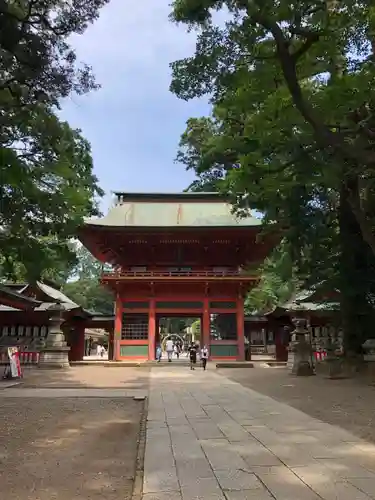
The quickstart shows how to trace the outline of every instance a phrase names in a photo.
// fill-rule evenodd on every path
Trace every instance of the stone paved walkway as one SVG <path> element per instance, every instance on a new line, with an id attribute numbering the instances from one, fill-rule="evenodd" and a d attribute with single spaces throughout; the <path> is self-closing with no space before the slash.
<path id="1" fill-rule="evenodd" d="M 297 410 L 251 390 L 210 371 L 204 372 L 197 368 L 194 372 L 180 367 L 152 369 L 144 470 L 143 500 L 272 500 L 362 500 L 375 499 L 375 447 L 341 429 L 312 418 Z"/>

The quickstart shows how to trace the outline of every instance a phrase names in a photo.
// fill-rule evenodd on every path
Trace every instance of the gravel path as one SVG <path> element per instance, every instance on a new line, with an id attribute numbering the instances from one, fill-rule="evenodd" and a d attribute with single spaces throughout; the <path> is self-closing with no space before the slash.
<path id="1" fill-rule="evenodd" d="M 115 500 L 127 500 L 131 498 L 136 457 L 139 428 L 144 403 L 122 398 L 24 398 L 0 398 L 0 498 L 5 500 L 94 500 L 98 499 Z"/>
<path id="2" fill-rule="evenodd" d="M 295 377 L 290 375 L 285 368 L 255 368 L 253 369 L 227 369 L 218 371 L 223 375 L 261 393 L 292 406 L 312 416 L 330 424 L 339 426 L 366 440 L 375 442 L 375 387 L 368 384 L 366 380 L 361 379 L 329 380 L 320 376 L 308 377 Z"/>

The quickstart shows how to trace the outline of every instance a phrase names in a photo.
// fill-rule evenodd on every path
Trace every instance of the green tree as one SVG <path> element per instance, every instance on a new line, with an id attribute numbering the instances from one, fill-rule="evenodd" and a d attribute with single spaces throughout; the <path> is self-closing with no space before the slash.
<path id="1" fill-rule="evenodd" d="M 3 273 L 8 277 L 15 277 L 19 262 L 24 267 L 29 281 L 41 276 L 44 270 L 54 268 L 57 260 L 73 264 L 74 256 L 69 247 L 68 242 L 85 216 L 98 213 L 96 199 L 102 192 L 92 171 L 93 167 L 90 146 L 80 133 L 58 118 L 56 112 L 62 99 L 74 93 L 83 94 L 97 87 L 89 67 L 77 65 L 75 52 L 70 45 L 69 38 L 74 34 L 82 34 L 88 25 L 97 18 L 101 7 L 106 4 L 108 0 L 94 0 L 87 2 L 60 0 L 28 0 L 22 1 L 0 0 L 0 108 L 1 112 L 0 135 L 0 257 Z"/>
<path id="2" fill-rule="evenodd" d="M 75 302 L 84 308 L 98 313 L 110 315 L 114 314 L 114 295 L 112 291 L 100 283 L 100 280 L 103 269 L 103 264 L 92 256 L 92 255 L 86 248 L 81 245 L 77 245 L 75 249 L 77 261 L 75 266 L 71 269 L 70 278 L 62 287 L 64 293 Z"/>
<path id="3" fill-rule="evenodd" d="M 282 243 L 265 262 L 260 271 L 260 279 L 258 284 L 248 295 L 245 302 L 245 311 L 248 313 L 263 313 L 268 312 L 278 305 L 284 303 L 289 300 L 298 287 L 298 281 L 295 276 L 293 262 L 289 251 L 287 245 Z"/>
<path id="4" fill-rule="evenodd" d="M 206 184 L 231 194 L 233 202 L 240 213 L 251 205 L 263 212 L 266 221 L 275 221 L 291 245 L 292 256 L 302 277 L 315 281 L 328 276 L 342 291 L 342 309 L 346 331 L 357 349 L 369 329 L 367 323 L 372 321 L 373 309 L 370 298 L 375 291 L 373 214 L 375 173 L 373 149 L 374 127 L 373 113 L 374 49 L 375 20 L 373 7 L 367 2 L 344 2 L 215 1 L 175 0 L 172 19 L 199 28 L 195 56 L 173 64 L 172 91 L 182 98 L 189 99 L 209 93 L 214 106 L 211 118 L 191 119 L 181 141 L 178 159 L 197 173 L 198 179 L 192 187 L 202 189 Z M 228 8 L 230 16 L 224 26 L 214 24 L 213 11 Z"/>
<path id="5" fill-rule="evenodd" d="M 214 129 L 217 119 L 231 128 L 230 141 L 222 145 L 221 151 L 230 152 L 236 150 L 235 160 L 220 165 L 226 169 L 229 187 L 234 191 L 237 186 L 256 180 L 259 191 L 269 188 L 270 177 L 281 172 L 289 192 L 294 190 L 301 191 L 300 186 L 307 183 L 309 189 L 311 182 L 336 189 L 343 183 L 346 198 L 360 228 L 363 237 L 375 253 L 375 238 L 373 230 L 374 184 L 374 105 L 373 90 L 374 76 L 375 20 L 374 7 L 367 1 L 299 1 L 295 2 L 263 0 L 174 0 L 172 20 L 199 29 L 195 56 L 172 63 L 173 77 L 171 88 L 180 98 L 189 99 L 209 93 L 215 106 L 214 122 L 205 125 Z M 215 25 L 213 13 L 226 7 L 230 14 L 225 25 Z M 234 170 L 233 164 L 242 166 Z"/>
<path id="6" fill-rule="evenodd" d="M 81 280 L 86 279 L 99 280 L 103 271 L 104 265 L 91 254 L 85 247 L 81 245 L 76 245 L 76 252 L 77 262 L 76 266 L 72 269 L 71 276 L 77 278 Z"/>
<path id="7" fill-rule="evenodd" d="M 100 284 L 99 280 L 85 278 L 68 282 L 62 287 L 63 292 L 72 300 L 87 310 L 98 313 L 108 315 L 114 315 L 114 294 L 107 288 Z"/>

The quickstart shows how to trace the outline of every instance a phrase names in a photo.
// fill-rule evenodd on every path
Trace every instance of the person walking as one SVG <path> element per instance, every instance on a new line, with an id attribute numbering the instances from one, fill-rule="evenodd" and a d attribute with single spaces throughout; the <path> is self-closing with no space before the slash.
<path id="1" fill-rule="evenodd" d="M 173 345 L 173 341 L 170 339 L 169 338 L 166 342 L 166 348 L 168 360 L 168 362 L 172 362 L 172 357 L 174 349 Z"/>
<path id="2" fill-rule="evenodd" d="M 174 352 L 177 358 L 178 360 L 179 358 L 180 353 L 178 344 L 176 343 L 174 346 Z"/>
<path id="3" fill-rule="evenodd" d="M 200 354 L 202 365 L 204 372 L 206 369 L 206 367 L 208 359 L 208 350 L 205 344 L 202 349 Z"/>
<path id="4" fill-rule="evenodd" d="M 195 344 L 192 344 L 189 349 L 190 364 L 190 368 L 191 370 L 195 370 L 195 367 L 197 359 L 197 349 Z"/>
<path id="5" fill-rule="evenodd" d="M 101 344 L 98 343 L 96 349 L 96 353 L 97 357 L 100 357 L 102 348 Z"/>
<path id="6" fill-rule="evenodd" d="M 156 358 L 158 363 L 162 362 L 161 361 L 162 355 L 162 350 L 160 345 L 159 344 L 156 350 Z"/>
<path id="7" fill-rule="evenodd" d="M 92 347 L 93 341 L 92 337 L 89 337 L 88 341 L 86 343 L 86 356 L 90 356 L 91 354 Z"/>

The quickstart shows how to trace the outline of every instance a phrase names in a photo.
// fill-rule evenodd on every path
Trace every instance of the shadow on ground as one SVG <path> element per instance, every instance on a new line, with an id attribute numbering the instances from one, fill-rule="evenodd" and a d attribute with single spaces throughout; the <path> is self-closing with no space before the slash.
<path id="1" fill-rule="evenodd" d="M 321 376 L 307 377 L 299 377 L 291 376 L 285 368 L 274 368 L 260 369 L 232 369 L 218 370 L 219 373 L 252 389 L 291 406 L 327 423 L 341 427 L 366 440 L 375 442 L 375 428 L 374 424 L 375 406 L 375 387 L 369 384 L 369 379 L 359 378 L 339 380 L 330 380 Z"/>
<path id="2" fill-rule="evenodd" d="M 123 398 L 26 398 L 22 399 L 5 398 L 1 400 L 2 412 L 0 419 L 0 497 L 9 500 L 87 500 L 103 498 L 107 500 L 130 499 L 132 491 L 140 423 L 143 412 L 143 403 Z"/>
<path id="3" fill-rule="evenodd" d="M 25 368 L 22 384 L 18 387 L 27 388 L 113 388 L 136 389 L 147 389 L 150 369 L 147 367 L 138 368 L 126 367 L 107 367 L 91 365 L 89 366 L 76 366 L 66 370 L 40 370 L 36 368 Z"/>

